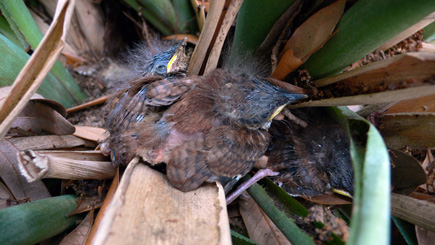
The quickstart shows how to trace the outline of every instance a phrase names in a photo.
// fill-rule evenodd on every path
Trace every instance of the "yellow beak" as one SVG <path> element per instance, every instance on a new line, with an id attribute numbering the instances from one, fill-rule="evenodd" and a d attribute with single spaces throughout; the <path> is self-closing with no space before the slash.
<path id="1" fill-rule="evenodd" d="M 187 38 L 184 38 L 177 49 L 175 53 L 172 57 L 168 63 L 167 68 L 167 73 L 170 73 L 172 70 L 174 65 L 178 59 L 178 58 L 181 54 L 181 52 L 185 52 L 185 47 L 187 43 Z"/>
<path id="2" fill-rule="evenodd" d="M 270 121 L 282 111 L 287 105 L 288 104 L 284 104 L 284 105 L 279 106 L 269 118 L 268 121 Z"/>

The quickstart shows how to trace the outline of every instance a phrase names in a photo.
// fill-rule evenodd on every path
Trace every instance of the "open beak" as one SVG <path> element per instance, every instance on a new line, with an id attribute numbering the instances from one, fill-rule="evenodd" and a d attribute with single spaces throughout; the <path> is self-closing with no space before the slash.
<path id="1" fill-rule="evenodd" d="M 177 62 L 185 58 L 185 49 L 187 42 L 187 38 L 184 38 L 178 45 L 174 54 L 168 63 L 167 68 L 167 73 L 171 73 L 174 68 L 177 67 Z M 182 62 L 184 62 L 183 60 Z"/>

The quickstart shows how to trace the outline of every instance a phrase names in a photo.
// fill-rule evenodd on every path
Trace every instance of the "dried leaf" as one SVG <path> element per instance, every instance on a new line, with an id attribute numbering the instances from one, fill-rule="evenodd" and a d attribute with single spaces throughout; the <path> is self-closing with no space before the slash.
<path id="1" fill-rule="evenodd" d="M 334 193 L 332 194 L 324 194 L 310 197 L 306 197 L 300 196 L 303 198 L 312 202 L 321 204 L 326 205 L 339 205 L 352 204 L 352 199 L 338 194 Z"/>
<path id="2" fill-rule="evenodd" d="M 430 95 L 418 98 L 406 100 L 401 101 L 393 105 L 388 109 L 386 113 L 390 114 L 394 113 L 411 112 L 435 112 L 435 103 L 433 103 L 435 100 L 435 93 L 434 95 Z"/>
<path id="3" fill-rule="evenodd" d="M 75 126 L 75 131 L 73 135 L 77 136 L 78 137 L 96 142 L 101 142 L 105 140 L 109 135 L 109 133 L 106 129 L 94 127 L 86 126 Z"/>
<path id="4" fill-rule="evenodd" d="M 80 245 L 84 244 L 89 233 L 93 222 L 93 216 L 94 212 L 89 212 L 81 223 L 71 232 L 66 236 L 64 237 L 60 243 L 62 245 Z"/>
<path id="5" fill-rule="evenodd" d="M 209 55 L 204 72 L 204 75 L 216 69 L 225 40 L 228 32 L 235 19 L 242 4 L 244 0 L 232 0 L 227 8 L 225 12 L 223 12 L 224 16 L 223 18 L 221 17 L 222 21 L 220 25 L 215 33 L 216 38 Z"/>
<path id="6" fill-rule="evenodd" d="M 98 5 L 86 0 L 77 0 L 75 8 L 75 15 L 79 26 L 73 26 L 78 29 L 80 29 L 75 32 L 84 35 L 76 38 L 84 38 L 86 43 L 90 46 L 92 51 L 94 55 L 102 55 L 105 42 L 104 37 L 106 31 L 105 26 L 104 17 L 105 17 L 100 5 Z M 80 52 L 84 52 L 81 49 Z"/>
<path id="7" fill-rule="evenodd" d="M 331 85 L 324 89 L 324 93 L 333 92 L 337 98 L 329 98 L 300 103 L 294 107 L 321 106 L 354 105 L 367 104 L 376 104 L 416 98 L 435 94 L 434 78 L 435 74 L 435 53 L 419 52 L 417 53 L 409 53 L 372 63 L 362 67 L 331 77 L 314 81 L 320 87 Z"/>
<path id="8" fill-rule="evenodd" d="M 37 150 L 41 150 L 62 149 L 71 148 L 85 146 L 89 146 L 89 143 L 86 141 L 77 137 L 70 135 L 60 136 L 52 135 L 47 136 L 43 136 L 21 137 L 15 137 L 6 140 L 11 143 L 19 150 L 30 150 L 28 149 Z M 95 145 L 90 145 L 91 147 L 95 147 Z"/>
<path id="9" fill-rule="evenodd" d="M 184 39 L 185 38 L 187 38 L 187 42 L 191 43 L 192 44 L 197 45 L 198 43 L 198 36 L 190 34 L 176 34 L 172 35 L 164 37 L 165 40 L 176 40 L 180 41 Z"/>
<path id="10" fill-rule="evenodd" d="M 101 207 L 95 220 L 94 224 L 90 233 L 87 239 L 87 244 L 93 244 L 93 243 L 95 239 L 95 235 L 100 226 L 104 216 L 105 216 L 109 206 L 112 201 L 114 197 L 114 195 L 119 185 L 119 169 L 118 169 L 112 181 L 112 183 Z"/>
<path id="11" fill-rule="evenodd" d="M 14 200 L 14 197 L 12 193 L 9 190 L 4 184 L 0 182 L 0 209 L 6 208 L 12 206 L 10 202 Z"/>
<path id="12" fill-rule="evenodd" d="M 435 204 L 427 201 L 418 200 L 414 198 L 393 193 L 391 195 L 391 207 L 392 215 L 396 217 L 404 220 L 421 227 L 435 232 L 435 214 L 433 211 L 435 208 Z"/>
<path id="13" fill-rule="evenodd" d="M 20 136 L 33 135 L 39 135 L 48 133 L 58 135 L 66 135 L 74 133 L 75 129 L 73 125 L 67 121 L 64 117 L 51 107 L 43 102 L 32 100 L 30 100 L 13 122 L 11 126 L 11 131 L 18 133 Z"/>
<path id="14" fill-rule="evenodd" d="M 334 29 L 343 13 L 346 0 L 340 0 L 322 9 L 309 18 L 299 27 L 295 31 L 292 36 L 288 41 L 279 56 L 281 58 L 272 76 L 273 77 L 281 80 L 306 61 L 312 53 L 321 48 L 324 43 L 330 38 Z"/>
<path id="15" fill-rule="evenodd" d="M 249 195 L 249 198 L 245 198 L 240 202 L 239 206 L 241 214 L 248 232 L 250 238 L 254 241 L 259 244 L 291 244 L 287 239 L 271 220 L 264 213 L 252 198 Z"/>
<path id="16" fill-rule="evenodd" d="M 435 126 L 435 113 L 426 113 L 405 113 L 385 114 L 380 117 L 382 124 L 381 134 L 382 134 L 387 145 L 392 148 L 399 149 L 408 146 L 424 149 L 435 147 L 435 131 L 433 130 Z"/>
<path id="17" fill-rule="evenodd" d="M 426 175 L 423 169 L 418 160 L 411 156 L 401 151 L 393 149 L 390 149 L 389 155 L 393 165 L 392 172 L 392 185 L 394 188 L 394 192 L 399 194 L 408 195 L 412 193 L 416 188 L 422 184 L 426 183 Z"/>
<path id="18" fill-rule="evenodd" d="M 306 20 L 294 33 L 285 46 L 280 56 L 283 56 L 284 52 L 290 49 L 294 49 L 294 55 L 304 61 L 308 59 L 309 55 L 313 53 L 317 50 L 330 38 L 333 31 L 343 13 L 346 1 L 340 0 L 322 9 Z"/>
<path id="19" fill-rule="evenodd" d="M 36 91 L 56 61 L 64 46 L 64 37 L 67 31 L 69 19 L 66 17 L 71 17 L 74 6 L 74 1 L 66 1 L 59 1 L 59 6 L 58 11 L 47 34 L 40 43 L 38 47 L 32 55 L 17 77 L 13 85 L 12 90 L 2 105 L 0 112 L 0 140 L 6 134 L 14 120 L 25 106 L 30 98 Z"/>
<path id="20" fill-rule="evenodd" d="M 222 12 L 226 1 L 210 1 L 210 8 L 207 16 L 206 21 L 200 35 L 199 39 L 198 44 L 195 48 L 190 61 L 188 71 L 190 75 L 199 75 L 200 72 L 203 65 L 206 61 L 207 52 L 211 46 L 212 40 L 215 35 L 216 30 L 218 29 L 218 23 L 221 17 Z"/>
<path id="21" fill-rule="evenodd" d="M 142 243 L 145 236 L 149 244 L 171 244 L 175 243 L 188 244 L 231 244 L 231 239 L 223 187 L 212 184 L 205 185 L 196 190 L 184 193 L 172 187 L 165 176 L 151 169 L 143 164 L 137 164 L 130 162 L 125 171 L 119 187 L 112 202 L 107 210 L 96 236 L 94 244 L 109 244 Z"/>
<path id="22" fill-rule="evenodd" d="M 432 195 L 435 191 L 435 162 L 434 157 L 431 150 L 427 148 L 426 156 L 422 163 L 422 166 L 427 176 L 425 185 L 421 185 L 420 187 L 427 190 Z"/>
<path id="23" fill-rule="evenodd" d="M 53 178 L 77 180 L 84 179 L 108 179 L 113 177 L 115 173 L 115 169 L 110 161 L 99 161 L 77 160 L 66 157 L 61 157 L 49 156 L 35 152 L 31 150 L 27 150 L 18 153 L 18 164 L 21 174 L 26 178 L 29 183 L 44 178 Z M 71 155 L 75 153 L 72 151 Z"/>
<path id="24" fill-rule="evenodd" d="M 3 181 L 14 197 L 14 201 L 19 202 L 32 201 L 47 198 L 51 196 L 46 187 L 41 181 L 36 181 L 32 183 L 28 183 L 26 179 L 20 174 L 17 158 L 17 154 L 19 149 L 11 141 L 7 139 L 3 139 L 0 143 L 0 176 Z"/>
<path id="25" fill-rule="evenodd" d="M 419 245 L 428 245 L 433 244 L 433 243 L 435 240 L 435 232 L 427 230 L 418 226 L 416 226 L 415 229 L 418 242 Z"/>
<path id="26" fill-rule="evenodd" d="M 297 57 L 293 54 L 293 49 L 288 49 L 285 53 L 281 59 L 272 75 L 273 78 L 280 80 L 284 79 L 287 75 L 298 67 L 303 63 L 301 59 Z"/>

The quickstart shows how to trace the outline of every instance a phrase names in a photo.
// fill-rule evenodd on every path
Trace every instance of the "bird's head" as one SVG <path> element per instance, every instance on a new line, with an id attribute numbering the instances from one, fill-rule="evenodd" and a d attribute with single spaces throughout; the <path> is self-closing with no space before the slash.
<path id="1" fill-rule="evenodd" d="M 186 43 L 187 45 L 187 39 L 185 38 L 177 44 L 173 46 L 166 51 L 153 55 L 150 61 L 145 64 L 143 71 L 143 76 L 150 75 L 157 75 L 165 77 L 170 77 L 170 76 L 178 73 L 182 73 L 186 71 L 188 64 L 188 60 L 185 53 Z"/>
<path id="2" fill-rule="evenodd" d="M 306 94 L 297 94 L 275 86 L 257 76 L 247 75 L 238 75 L 237 77 L 228 75 L 215 98 L 215 110 L 220 114 L 228 119 L 232 122 L 239 123 L 251 129 L 268 129 L 271 123 L 272 119 L 280 113 L 284 109 L 286 105 L 293 103 L 301 99 L 307 98 Z"/>

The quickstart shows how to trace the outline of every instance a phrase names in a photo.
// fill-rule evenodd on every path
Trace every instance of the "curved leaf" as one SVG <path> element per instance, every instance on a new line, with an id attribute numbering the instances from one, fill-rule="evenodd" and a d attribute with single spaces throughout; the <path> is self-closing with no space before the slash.
<path id="1" fill-rule="evenodd" d="M 382 1 L 371 0 L 367 1 L 357 1 L 342 17 L 337 27 L 337 33 L 318 51 L 310 57 L 302 67 L 308 70 L 311 76 L 316 79 L 325 77 L 336 74 L 344 70 L 348 66 L 380 46 L 395 36 L 413 25 L 431 13 L 435 11 L 435 1 L 419 0 L 412 1 L 404 0 L 386 0 Z"/>
<path id="2" fill-rule="evenodd" d="M 390 236 L 390 163 L 387 149 L 383 140 L 377 129 L 366 120 L 350 110 L 346 107 L 331 107 L 328 108 L 333 116 L 349 130 L 351 142 L 351 146 L 350 150 L 355 173 L 354 184 L 354 203 L 352 213 L 351 228 L 350 237 L 348 241 L 349 244 L 389 244 Z"/>

